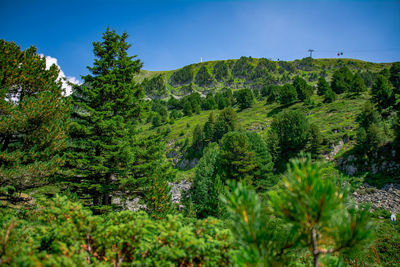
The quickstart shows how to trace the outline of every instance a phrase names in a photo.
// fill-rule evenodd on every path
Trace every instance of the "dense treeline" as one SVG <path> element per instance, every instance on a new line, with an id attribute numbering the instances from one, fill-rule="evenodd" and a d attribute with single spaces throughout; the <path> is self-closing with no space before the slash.
<path id="1" fill-rule="evenodd" d="M 23 51 L 14 43 L 0 40 L 0 109 L 0 193 L 2 209 L 0 219 L 0 265 L 72 265 L 129 266 L 133 265 L 162 266 L 243 266 L 330 265 L 351 264 L 372 265 L 381 261 L 390 264 L 398 260 L 398 232 L 393 232 L 393 241 L 383 239 L 389 230 L 381 225 L 374 241 L 371 231 L 374 222 L 367 208 L 354 206 L 350 200 L 352 185 L 344 186 L 339 171 L 321 161 L 321 148 L 326 140 L 318 125 L 311 122 L 305 109 L 284 110 L 296 103 L 311 107 L 321 95 L 324 103 L 333 103 L 337 97 L 354 98 L 362 94 L 371 95 L 358 115 L 354 149 L 347 152 L 361 161 L 372 161 L 381 153 L 400 154 L 399 82 L 400 62 L 379 73 L 353 72 L 345 66 L 337 66 L 329 83 L 323 71 L 308 78 L 317 84 L 312 86 L 297 70 L 317 71 L 313 60 L 308 58 L 293 62 L 258 60 L 243 56 L 238 61 L 219 61 L 212 70 L 202 65 L 195 76 L 193 64 L 173 73 L 169 80 L 163 74 L 137 84 L 135 77 L 140 71 L 143 62 L 128 54 L 127 33 L 119 34 L 107 28 L 100 42 L 93 42 L 95 59 L 81 85 L 75 85 L 71 96 L 65 97 L 55 65 L 46 70 L 45 59 L 37 54 L 34 46 Z M 183 157 L 199 160 L 195 169 L 191 187 L 179 204 L 172 202 L 170 183 L 175 181 L 176 171 L 166 156 L 165 133 L 143 133 L 143 126 L 150 122 L 153 128 L 204 112 L 209 111 L 207 121 L 194 127 L 189 140 L 188 134 L 182 147 Z M 265 136 L 243 129 L 238 116 L 260 101 L 268 105 L 273 104 L 277 107 Z M 234 83 L 238 79 L 247 79 L 255 86 L 233 90 L 228 86 L 217 92 L 210 91 L 204 96 L 195 91 L 193 85 L 212 88 L 217 82 Z M 30 202 L 27 193 L 44 186 L 56 187 L 59 195 L 49 200 L 50 193 L 38 195 Z M 186 86 L 191 93 L 179 98 L 164 99 L 169 87 Z M 140 211 L 121 211 L 138 199 Z M 371 248 L 371 243 L 380 249 L 373 258 L 365 249 Z M 149 101 L 145 101 L 145 93 L 158 97 Z M 271 73 L 281 73 L 279 81 Z"/>

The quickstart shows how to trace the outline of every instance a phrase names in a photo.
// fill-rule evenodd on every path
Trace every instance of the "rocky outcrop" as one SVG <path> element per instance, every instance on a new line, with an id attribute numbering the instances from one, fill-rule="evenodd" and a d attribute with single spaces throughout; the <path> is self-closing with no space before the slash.
<path id="1" fill-rule="evenodd" d="M 171 188 L 171 199 L 173 203 L 181 203 L 182 197 L 182 193 L 189 191 L 190 188 L 192 184 L 191 182 L 185 180 L 178 183 L 168 183 Z"/>
<path id="2" fill-rule="evenodd" d="M 176 162 L 175 161 L 175 165 L 178 169 L 183 170 L 189 170 L 195 167 L 197 164 L 199 160 L 198 158 L 188 159 L 183 158 Z"/>
<path id="3" fill-rule="evenodd" d="M 332 144 L 331 148 L 331 152 L 325 155 L 325 159 L 330 161 L 334 160 L 334 159 L 336 155 L 343 147 L 345 143 L 343 140 L 340 140 L 338 144 Z"/>
<path id="4" fill-rule="evenodd" d="M 396 213 L 400 213 L 400 184 L 388 184 L 380 189 L 371 186 L 365 183 L 356 190 L 353 194 L 354 200 L 358 203 L 371 203 L 371 208 L 375 209 L 378 208 L 382 208 L 396 214 Z"/>
<path id="5" fill-rule="evenodd" d="M 132 199 L 126 198 L 128 199 L 124 199 L 121 194 L 117 194 L 113 197 L 112 202 L 112 204 L 119 206 L 126 210 L 136 211 L 141 210 L 146 210 L 146 205 L 140 203 L 140 197 L 136 197 Z M 188 191 L 193 183 L 184 180 L 178 183 L 172 183 L 168 182 L 168 186 L 169 185 L 171 189 L 170 194 L 171 192 L 171 199 L 172 203 L 179 204 L 181 203 L 183 193 Z M 184 207 L 181 205 L 179 205 L 179 207 Z"/>

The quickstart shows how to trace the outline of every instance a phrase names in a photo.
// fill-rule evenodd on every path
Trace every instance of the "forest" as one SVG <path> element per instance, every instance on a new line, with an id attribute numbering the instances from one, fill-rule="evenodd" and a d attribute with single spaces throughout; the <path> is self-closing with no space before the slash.
<path id="1" fill-rule="evenodd" d="M 400 266 L 400 227 L 392 223 L 393 216 L 400 217 L 400 63 L 373 63 L 350 59 L 314 59 L 309 57 L 293 61 L 274 61 L 264 58 L 242 57 L 236 60 L 209 61 L 185 66 L 177 70 L 153 72 L 142 70 L 143 62 L 132 54 L 126 31 L 121 34 L 107 27 L 100 40 L 93 42 L 94 61 L 79 85 L 72 84 L 72 94 L 67 96 L 56 65 L 46 68 L 46 60 L 33 45 L 25 50 L 15 43 L 0 39 L 0 266 Z"/>

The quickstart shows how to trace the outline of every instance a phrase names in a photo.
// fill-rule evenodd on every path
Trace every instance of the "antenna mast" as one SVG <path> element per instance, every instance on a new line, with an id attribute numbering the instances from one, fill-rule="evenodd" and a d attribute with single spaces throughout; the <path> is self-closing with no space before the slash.
<path id="1" fill-rule="evenodd" d="M 309 49 L 308 52 L 310 52 L 310 58 L 312 58 L 312 52 L 314 52 L 314 50 L 313 49 Z"/>

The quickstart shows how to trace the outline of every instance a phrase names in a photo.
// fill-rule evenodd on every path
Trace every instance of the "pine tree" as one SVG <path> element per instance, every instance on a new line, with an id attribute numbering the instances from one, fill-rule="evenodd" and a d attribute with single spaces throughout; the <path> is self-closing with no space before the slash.
<path id="1" fill-rule="evenodd" d="M 334 72 L 331 83 L 331 87 L 333 91 L 337 94 L 342 94 L 342 93 L 350 91 L 351 84 L 353 79 L 353 75 L 351 71 L 346 67 L 341 67 L 340 69 Z"/>
<path id="2" fill-rule="evenodd" d="M 319 266 L 319 261 L 321 256 L 344 251 L 355 251 L 360 248 L 363 244 L 371 235 L 371 226 L 369 222 L 368 210 L 362 209 L 359 210 L 354 207 L 348 205 L 348 191 L 337 186 L 334 179 L 324 179 L 321 172 L 321 166 L 317 163 L 312 163 L 311 159 L 292 160 L 288 174 L 283 180 L 284 187 L 276 191 L 269 191 L 269 203 L 273 210 L 276 216 L 282 218 L 290 228 L 286 231 L 295 232 L 297 236 L 292 239 L 298 245 L 309 249 L 313 255 L 315 267 Z"/>
<path id="3" fill-rule="evenodd" d="M 222 177 L 224 181 L 231 179 L 238 181 L 243 181 L 247 183 L 252 183 L 253 178 L 257 170 L 257 165 L 255 152 L 251 151 L 251 146 L 247 136 L 245 134 L 238 132 L 230 132 L 225 135 L 221 141 L 221 165 Z"/>
<path id="4" fill-rule="evenodd" d="M 252 91 L 249 89 L 241 89 L 235 93 L 236 102 L 238 105 L 240 110 L 242 110 L 251 107 L 252 103 L 253 105 L 254 97 Z"/>
<path id="5" fill-rule="evenodd" d="M 323 141 L 320 131 L 317 125 L 315 124 L 311 124 L 310 127 L 310 152 L 313 158 L 317 158 L 321 151 L 321 145 Z"/>
<path id="6" fill-rule="evenodd" d="M 207 144 L 217 140 L 214 139 L 215 135 L 216 127 L 216 119 L 214 113 L 215 112 L 211 112 L 208 118 L 208 120 L 204 125 L 203 129 L 204 139 L 204 143 Z"/>
<path id="7" fill-rule="evenodd" d="M 298 97 L 299 100 L 303 101 L 310 98 L 313 93 L 313 88 L 309 85 L 307 83 L 304 79 L 298 76 L 296 76 L 293 82 L 293 85 L 296 90 Z"/>
<path id="8" fill-rule="evenodd" d="M 239 126 L 238 122 L 238 118 L 237 114 L 233 108 L 229 107 L 230 108 L 226 108 L 219 113 L 217 120 L 214 141 L 218 141 L 222 138 L 224 134 L 229 133 L 227 132 L 238 130 Z"/>
<path id="9" fill-rule="evenodd" d="M 255 152 L 256 167 L 253 179 L 256 185 L 257 189 L 265 189 L 265 187 L 271 186 L 276 182 L 271 179 L 272 175 L 273 168 L 273 164 L 271 155 L 268 150 L 268 146 L 267 145 L 260 135 L 254 132 L 247 131 L 243 133 L 247 136 L 250 144 L 250 151 Z"/>
<path id="10" fill-rule="evenodd" d="M 186 116 L 192 116 L 193 112 L 193 108 L 190 102 L 189 101 L 185 101 L 184 105 L 183 106 L 183 114 Z"/>
<path id="11" fill-rule="evenodd" d="M 367 90 L 367 88 L 364 82 L 364 81 L 360 75 L 361 74 L 355 74 L 353 78 L 353 80 L 351 84 L 350 91 L 350 92 L 358 94 Z"/>
<path id="12" fill-rule="evenodd" d="M 321 76 L 320 75 L 317 86 L 318 90 L 317 91 L 318 95 L 322 96 L 324 95 L 326 91 L 330 90 L 330 87 L 328 82 L 326 81 L 325 77 Z"/>
<path id="13" fill-rule="evenodd" d="M 143 64 L 138 60 L 132 60 L 137 56 L 128 56 L 127 51 L 130 46 L 126 41 L 128 36 L 126 32 L 120 35 L 108 28 L 102 37 L 103 41 L 93 43 L 95 59 L 92 67 L 88 67 L 91 74 L 81 77 L 85 80 L 83 86 L 75 86 L 73 94 L 74 111 L 71 124 L 71 142 L 68 153 L 68 159 L 69 167 L 72 172 L 72 183 L 79 193 L 89 194 L 93 202 L 94 207 L 111 205 L 111 193 L 117 189 L 120 180 L 129 176 L 130 172 L 130 167 L 135 161 L 135 148 L 132 144 L 132 138 L 135 134 L 134 124 L 140 117 L 144 93 L 142 88 L 134 82 L 133 76 L 139 72 Z"/>
<path id="14" fill-rule="evenodd" d="M 386 77 L 382 75 L 378 75 L 376 78 L 375 82 L 372 87 L 371 91 L 372 95 L 372 101 L 377 104 L 377 106 L 380 110 L 385 109 L 391 106 L 395 103 L 395 94 L 393 93 L 393 89 L 391 85 Z"/>
<path id="15" fill-rule="evenodd" d="M 390 75 L 389 79 L 393 86 L 394 86 L 395 90 L 396 93 L 400 93 L 400 62 L 396 62 L 394 63 L 393 63 L 390 69 Z"/>
<path id="16" fill-rule="evenodd" d="M 59 71 L 55 64 L 46 70 L 46 59 L 38 54 L 35 47 L 31 47 L 23 52 L 15 43 L 0 40 L 0 186 L 10 186 L 17 190 L 29 187 L 34 187 L 42 185 L 48 182 L 48 178 L 57 172 L 64 161 L 60 154 L 66 145 L 66 124 L 69 114 L 69 106 L 66 99 L 62 96 L 63 92 L 61 81 L 58 79 Z"/>
<path id="17" fill-rule="evenodd" d="M 219 200 L 219 194 L 223 191 L 222 183 L 218 175 L 218 165 L 219 153 L 220 155 L 218 144 L 212 143 L 205 149 L 203 157 L 200 160 L 197 166 L 193 183 L 193 185 L 190 190 L 190 194 L 198 217 L 202 218 L 210 216 L 218 216 L 221 212 L 221 206 Z"/>
<path id="18" fill-rule="evenodd" d="M 329 90 L 326 90 L 323 96 L 324 96 L 324 98 L 323 102 L 326 103 L 331 103 L 335 101 L 336 99 L 336 95 L 334 91 L 330 88 L 327 89 Z"/>
<path id="19" fill-rule="evenodd" d="M 280 114 L 272 121 L 271 126 L 271 131 L 275 133 L 279 141 L 279 145 L 281 153 L 280 158 L 284 161 L 295 155 L 303 149 L 304 149 L 307 144 L 309 140 L 309 130 L 310 126 L 308 121 L 304 114 L 298 111 L 287 111 Z"/>
<path id="20" fill-rule="evenodd" d="M 279 94 L 279 102 L 284 105 L 292 104 L 298 100 L 298 97 L 297 92 L 295 88 L 292 84 L 286 84 L 282 86 L 280 91 Z"/>

